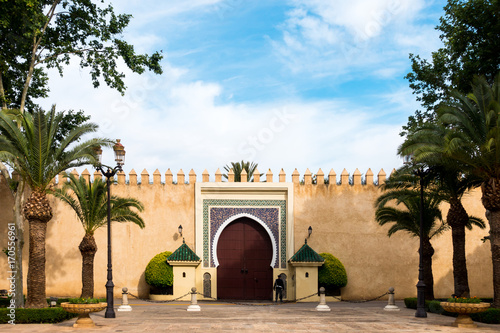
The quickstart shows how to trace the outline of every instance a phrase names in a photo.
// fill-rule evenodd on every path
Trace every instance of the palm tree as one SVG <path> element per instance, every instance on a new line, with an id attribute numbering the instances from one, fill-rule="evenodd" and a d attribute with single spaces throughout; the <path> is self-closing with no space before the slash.
<path id="1" fill-rule="evenodd" d="M 78 179 L 72 174 L 68 174 L 70 181 L 64 184 L 62 188 L 55 189 L 54 195 L 70 206 L 76 213 L 77 217 L 82 224 L 85 234 L 79 246 L 82 257 L 82 290 L 81 297 L 86 298 L 93 298 L 94 288 L 94 258 L 97 251 L 97 245 L 94 236 L 94 232 L 99 228 L 107 224 L 107 189 L 106 182 L 100 179 L 95 179 L 94 182 L 87 182 L 82 176 Z M 111 221 L 118 222 L 133 222 L 142 229 L 145 225 L 143 220 L 132 208 L 136 208 L 140 213 L 144 209 L 143 204 L 138 199 L 112 196 L 110 201 L 111 205 Z"/>
<path id="2" fill-rule="evenodd" d="M 459 297 L 470 297 L 470 292 L 466 260 L 465 241 L 465 228 L 471 229 L 473 225 L 477 226 L 484 229 L 486 224 L 479 218 L 469 216 L 462 203 L 461 199 L 466 192 L 474 187 L 479 185 L 479 180 L 473 175 L 463 173 L 463 166 L 443 153 L 441 149 L 444 143 L 444 139 L 447 129 L 444 127 L 434 124 L 425 124 L 421 129 L 409 135 L 405 141 L 399 148 L 398 153 L 404 156 L 412 155 L 418 161 L 431 166 L 432 174 L 434 182 L 445 197 L 445 201 L 449 203 L 450 207 L 447 213 L 446 221 L 451 228 L 453 251 L 454 294 Z"/>
<path id="3" fill-rule="evenodd" d="M 388 231 L 388 237 L 399 231 L 405 231 L 413 237 L 419 237 L 420 233 L 420 193 L 419 188 L 409 188 L 389 189 L 377 199 L 375 205 L 377 209 L 375 214 L 376 220 L 380 225 L 392 224 Z M 434 249 L 430 241 L 434 237 L 440 234 L 447 229 L 446 223 L 442 220 L 442 216 L 439 206 L 444 198 L 437 192 L 433 190 L 427 190 L 424 195 L 423 238 L 423 248 L 421 249 L 423 266 L 424 282 L 426 286 L 425 291 L 425 299 L 430 300 L 434 300 L 432 264 L 432 257 L 434 253 Z M 408 179 L 415 178 L 413 175 L 402 175 L 400 176 Z M 393 179 L 389 179 L 386 184 L 390 184 Z M 405 207 L 402 209 L 398 208 L 400 204 Z M 395 202 L 396 208 L 391 204 Z"/>
<path id="4" fill-rule="evenodd" d="M 47 223 L 52 219 L 52 209 L 47 198 L 47 191 L 53 179 L 60 173 L 67 169 L 95 162 L 96 156 L 93 148 L 100 145 L 110 145 L 109 140 L 99 139 L 92 139 L 81 143 L 77 142 L 85 135 L 96 131 L 97 125 L 90 123 L 86 123 L 73 129 L 59 144 L 55 138 L 64 113 L 56 113 L 54 106 L 51 111 L 47 113 L 40 109 L 34 110 L 33 114 L 27 113 L 23 114 L 20 129 L 17 124 L 4 113 L 0 113 L 0 159 L 16 171 L 31 189 L 30 196 L 23 205 L 23 213 L 29 224 L 29 263 L 27 279 L 28 298 L 26 306 L 33 308 L 42 308 L 47 306 L 45 288 L 45 244 Z"/>
<path id="5" fill-rule="evenodd" d="M 489 223 L 493 270 L 494 307 L 500 308 L 500 73 L 491 87 L 484 77 L 475 77 L 472 86 L 472 93 L 466 96 L 457 92 L 452 93 L 454 100 L 442 106 L 438 111 L 438 121 L 449 129 L 444 139 L 442 151 L 452 158 L 465 166 L 465 170 L 481 179 L 482 203 L 486 210 L 486 217 Z"/>
<path id="6" fill-rule="evenodd" d="M 249 182 L 253 181 L 253 175 L 255 171 L 257 168 L 258 164 L 254 162 L 246 162 L 242 160 L 241 162 L 232 162 L 228 165 L 224 166 L 226 173 L 222 174 L 225 179 L 228 179 L 228 174 L 232 168 L 234 175 L 234 182 L 241 182 L 241 175 L 243 170 L 245 170 L 247 174 L 247 181 Z"/>

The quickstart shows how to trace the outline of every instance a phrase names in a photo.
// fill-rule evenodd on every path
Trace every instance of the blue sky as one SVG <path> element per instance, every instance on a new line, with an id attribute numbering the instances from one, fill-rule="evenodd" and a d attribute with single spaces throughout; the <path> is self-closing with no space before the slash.
<path id="1" fill-rule="evenodd" d="M 169 167 L 175 175 L 182 168 L 186 175 L 192 168 L 199 176 L 206 168 L 211 175 L 230 161 L 247 160 L 258 162 L 260 172 L 272 170 L 276 177 L 282 167 L 289 177 L 296 167 L 302 175 L 308 167 L 315 174 L 320 167 L 327 174 L 332 167 L 339 176 L 344 168 L 351 174 L 357 167 L 364 174 L 369 167 L 376 175 L 382 167 L 387 173 L 402 164 L 395 152 L 402 139 L 397 134 L 418 105 L 404 77 L 410 71 L 409 52 L 426 58 L 441 46 L 438 32 L 433 28 L 438 24 L 445 1 L 403 0 L 361 0 L 339 1 L 313 0 L 268 1 L 218 0 L 167 1 L 147 0 L 122 0 L 113 4 L 117 13 L 129 13 L 134 16 L 124 36 L 140 52 L 164 51 L 164 75 L 158 76 L 147 73 L 141 76 L 127 72 L 127 91 L 124 97 L 104 86 L 96 90 L 92 88 L 88 74 L 76 64 L 69 66 L 63 78 L 51 72 L 51 94 L 45 105 L 56 104 L 58 109 L 84 109 L 100 127 L 100 135 L 112 138 L 121 138 L 127 152 L 126 173 L 133 169 L 139 174 L 145 168 L 152 174 L 157 168 L 163 175 Z"/>

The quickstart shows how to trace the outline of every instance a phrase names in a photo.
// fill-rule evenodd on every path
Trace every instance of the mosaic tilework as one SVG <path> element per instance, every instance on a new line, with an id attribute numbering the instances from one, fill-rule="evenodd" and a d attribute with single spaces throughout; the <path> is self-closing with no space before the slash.
<path id="1" fill-rule="evenodd" d="M 213 266 L 210 257 L 210 245 L 217 230 L 215 228 L 211 233 L 210 208 L 217 207 L 224 209 L 230 209 L 239 208 L 242 210 L 237 213 L 232 214 L 232 216 L 242 213 L 252 214 L 251 209 L 255 207 L 263 207 L 259 209 L 263 209 L 273 207 L 279 208 L 279 228 L 280 238 L 276 237 L 279 241 L 281 267 L 286 268 L 286 200 L 238 200 L 216 199 L 205 199 L 203 202 L 203 257 L 204 267 Z M 265 217 L 269 217 L 270 211 L 262 211 Z M 214 221 L 212 222 L 219 225 L 225 221 Z M 270 230 L 275 230 L 275 226 L 272 229 L 270 225 Z M 256 211 L 252 211 L 254 216 Z M 263 221 L 265 219 L 258 217 Z"/>
<path id="2" fill-rule="evenodd" d="M 228 208 L 221 208 L 211 207 L 209 211 L 210 213 L 210 232 L 211 248 L 213 248 L 214 244 L 213 242 L 215 235 L 222 224 L 231 217 L 243 213 L 251 215 L 258 218 L 269 227 L 276 242 L 279 242 L 279 208 L 252 208 L 248 207 L 244 208 L 238 208 L 234 207 Z M 276 249 L 276 259 L 275 268 L 279 268 L 279 244 Z M 211 258 L 211 266 L 215 267 L 214 258 Z"/>

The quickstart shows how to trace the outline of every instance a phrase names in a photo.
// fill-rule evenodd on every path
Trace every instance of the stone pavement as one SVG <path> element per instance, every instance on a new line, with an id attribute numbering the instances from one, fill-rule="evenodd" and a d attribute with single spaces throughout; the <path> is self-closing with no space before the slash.
<path id="1" fill-rule="evenodd" d="M 288 303 L 276 305 L 272 303 L 255 303 L 248 305 L 238 305 L 220 302 L 199 302 L 201 312 L 187 312 L 188 302 L 162 303 L 151 303 L 133 299 L 129 302 L 133 309 L 131 312 L 116 312 L 116 319 L 104 319 L 104 311 L 90 314 L 97 326 L 92 329 L 79 329 L 71 327 L 76 319 L 56 324 L 32 324 L 0 325 L 0 332 L 116 332 L 227 332 L 231 331 L 246 332 L 406 332 L 500 332 L 500 325 L 490 325 L 479 323 L 477 329 L 461 329 L 450 326 L 454 318 L 429 313 L 427 318 L 414 318 L 415 310 L 405 308 L 401 301 L 396 302 L 402 311 L 396 312 L 383 311 L 386 301 L 362 303 L 337 302 L 329 304 L 331 312 L 320 312 L 315 310 L 317 303 Z M 115 306 L 120 305 L 120 300 L 116 299 Z"/>

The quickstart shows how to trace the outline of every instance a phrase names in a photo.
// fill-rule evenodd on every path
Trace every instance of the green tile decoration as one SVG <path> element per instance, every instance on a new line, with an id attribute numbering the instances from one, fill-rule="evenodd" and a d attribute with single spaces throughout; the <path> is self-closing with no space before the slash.
<path id="1" fill-rule="evenodd" d="M 279 232 L 280 234 L 278 247 L 280 267 L 285 269 L 286 267 L 286 200 L 247 200 L 225 199 L 203 199 L 203 267 L 208 267 L 213 266 L 210 251 L 210 245 L 212 241 L 210 231 L 213 221 L 210 221 L 210 208 L 214 207 L 227 208 L 242 208 L 246 207 L 255 209 L 260 207 L 264 209 L 267 208 L 278 208 L 280 216 L 279 220 Z"/>

